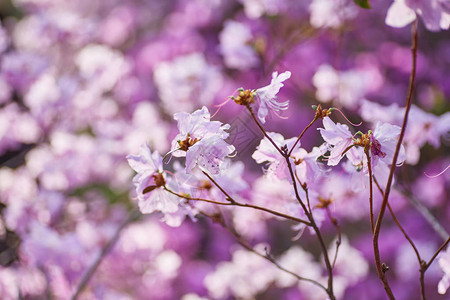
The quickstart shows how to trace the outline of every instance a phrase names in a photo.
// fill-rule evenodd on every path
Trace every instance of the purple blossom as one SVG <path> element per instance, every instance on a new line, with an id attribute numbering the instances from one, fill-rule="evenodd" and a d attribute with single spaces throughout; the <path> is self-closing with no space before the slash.
<path id="1" fill-rule="evenodd" d="M 394 0 L 387 12 L 386 20 L 386 24 L 393 27 L 404 27 L 416 19 L 416 14 L 421 16 L 426 28 L 431 31 L 447 30 L 450 26 L 450 7 L 447 0 Z"/>
<path id="2" fill-rule="evenodd" d="M 386 123 L 377 123 L 376 127 L 373 133 L 370 137 L 371 143 L 371 157 L 373 161 L 373 165 L 375 166 L 379 159 L 388 165 L 392 163 L 395 151 L 396 145 L 397 145 L 401 129 L 400 127 Z M 397 159 L 396 165 L 402 165 L 406 158 L 405 149 L 402 145 Z"/>
<path id="3" fill-rule="evenodd" d="M 226 156 L 232 154 L 235 150 L 234 146 L 230 145 L 224 141 L 230 134 L 225 131 L 231 127 L 227 124 L 223 125 L 218 121 L 210 121 L 210 115 L 207 108 L 205 107 L 190 114 L 183 112 L 174 114 L 174 119 L 178 121 L 178 128 L 180 133 L 176 136 L 172 142 L 172 147 L 173 155 L 177 157 L 186 157 L 186 172 L 190 173 L 195 166 L 197 165 L 204 171 L 214 175 L 220 174 L 221 170 L 221 166 Z"/>
<path id="4" fill-rule="evenodd" d="M 135 186 L 141 212 L 147 214 L 156 211 L 160 211 L 164 213 L 174 213 L 178 210 L 179 198 L 162 189 L 162 187 L 166 185 L 166 180 L 169 180 L 163 172 L 162 158 L 157 151 L 152 153 L 147 145 L 142 145 L 139 155 L 128 155 L 127 159 L 130 165 L 138 174 L 132 179 Z M 152 190 L 149 192 L 146 191 L 150 186 Z"/>
<path id="5" fill-rule="evenodd" d="M 202 105 L 207 105 L 213 102 L 216 91 L 221 88 L 223 80 L 222 76 L 217 67 L 208 63 L 202 53 L 191 53 L 191 54 L 180 56 L 171 61 L 160 62 L 154 69 L 154 77 L 159 96 L 167 112 L 171 113 L 175 113 L 183 111 L 190 111 Z"/>
<path id="6" fill-rule="evenodd" d="M 440 267 L 444 273 L 444 274 L 442 278 L 438 284 L 438 290 L 439 294 L 445 294 L 447 290 L 450 286 L 450 248 L 447 249 L 447 250 L 441 253 L 438 259 L 438 262 Z"/>
<path id="7" fill-rule="evenodd" d="M 348 148 L 353 144 L 353 136 L 349 130 L 348 126 L 343 124 L 338 123 L 334 123 L 328 116 L 323 119 L 323 124 L 324 128 L 319 128 L 320 133 L 327 144 L 329 148 L 330 152 L 328 159 L 327 165 L 332 166 L 336 166 L 345 154 L 354 164 L 358 164 L 357 154 L 355 152 L 356 150 L 352 148 L 349 151 Z"/>
<path id="8" fill-rule="evenodd" d="M 310 22 L 312 26 L 316 28 L 325 27 L 337 28 L 346 20 L 352 19 L 356 16 L 358 12 L 357 8 L 347 1 L 321 0 L 313 0 L 309 6 L 310 16 Z"/>
<path id="9" fill-rule="evenodd" d="M 282 82 L 290 78 L 291 74 L 289 71 L 287 71 L 278 75 L 278 71 L 273 73 L 271 83 L 267 86 L 260 88 L 256 90 L 256 94 L 259 100 L 258 119 L 263 123 L 265 123 L 265 119 L 268 114 L 269 109 L 277 113 L 288 109 L 289 101 L 281 102 L 277 102 L 277 95 L 281 87 L 285 86 Z"/>
<path id="10" fill-rule="evenodd" d="M 225 24 L 223 31 L 219 34 L 221 52 L 223 55 L 226 66 L 230 68 L 234 68 L 242 70 L 246 70 L 256 66 L 259 61 L 257 54 L 250 44 L 253 38 L 251 31 L 244 23 L 228 20 Z"/>
<path id="11" fill-rule="evenodd" d="M 267 138 L 268 137 L 264 137 L 261 141 L 255 152 L 252 154 L 252 158 L 258 163 L 268 162 L 268 167 L 265 173 L 270 176 L 274 176 L 280 179 L 290 178 L 288 167 L 285 159 Z M 289 150 L 294 144 L 297 138 L 293 138 L 285 140 L 281 134 L 273 132 L 268 132 L 269 137 L 272 139 L 279 148 L 283 147 L 286 144 Z M 300 146 L 297 144 L 297 148 Z M 293 158 L 292 161 L 293 164 Z"/>

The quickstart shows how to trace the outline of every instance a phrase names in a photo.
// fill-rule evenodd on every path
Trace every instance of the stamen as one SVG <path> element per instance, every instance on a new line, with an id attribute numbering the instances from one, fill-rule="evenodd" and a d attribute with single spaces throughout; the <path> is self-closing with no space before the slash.
<path id="1" fill-rule="evenodd" d="M 176 151 L 181 150 L 181 148 L 177 148 L 175 149 L 170 151 L 164 155 L 163 160 L 164 161 L 168 155 L 169 155 Z M 171 155 L 169 161 L 165 162 L 165 164 L 169 164 L 171 160 L 172 156 Z"/>
<path id="2" fill-rule="evenodd" d="M 331 108 L 335 110 L 336 110 L 341 113 L 341 114 L 347 122 L 356 127 L 360 126 L 363 124 L 362 120 L 359 124 L 355 124 L 350 121 L 344 114 L 340 109 L 336 108 Z"/>
<path id="3" fill-rule="evenodd" d="M 435 175 L 429 175 L 425 172 L 424 171 L 424 175 L 428 177 L 429 178 L 435 178 L 443 174 L 450 168 L 450 163 L 444 170 L 439 173 Z"/>
<path id="4" fill-rule="evenodd" d="M 168 170 L 163 170 L 163 173 L 167 173 L 173 176 L 174 178 L 175 176 L 176 175 L 172 172 Z"/>

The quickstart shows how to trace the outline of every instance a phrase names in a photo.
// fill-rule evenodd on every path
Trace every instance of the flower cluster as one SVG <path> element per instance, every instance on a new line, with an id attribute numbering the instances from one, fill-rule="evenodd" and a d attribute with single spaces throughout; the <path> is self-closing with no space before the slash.
<path id="1" fill-rule="evenodd" d="M 448 67 L 450 47 L 445 35 L 450 23 L 449 0 L 322 0 L 300 1 L 278 0 L 124 0 L 95 1 L 11 0 L 0 4 L 0 299 L 173 299 L 192 300 L 215 299 L 385 299 L 389 288 L 396 299 L 415 299 L 422 293 L 431 300 L 449 292 L 448 234 L 449 136 L 450 124 Z M 363 126 L 355 128 L 342 121 L 338 112 Z"/>

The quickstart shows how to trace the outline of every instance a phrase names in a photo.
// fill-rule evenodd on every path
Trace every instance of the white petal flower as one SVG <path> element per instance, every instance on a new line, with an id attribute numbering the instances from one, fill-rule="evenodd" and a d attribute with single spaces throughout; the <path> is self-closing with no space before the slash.
<path id="1" fill-rule="evenodd" d="M 278 75 L 278 71 L 273 73 L 271 83 L 267 86 L 256 90 L 256 93 L 260 102 L 260 106 L 258 110 L 258 117 L 262 123 L 265 123 L 265 119 L 270 109 L 276 112 L 279 112 L 283 110 L 287 110 L 288 108 L 289 101 L 281 102 L 277 102 L 277 93 L 279 92 L 280 88 L 284 86 L 283 82 L 291 77 L 291 72 L 287 71 Z"/>

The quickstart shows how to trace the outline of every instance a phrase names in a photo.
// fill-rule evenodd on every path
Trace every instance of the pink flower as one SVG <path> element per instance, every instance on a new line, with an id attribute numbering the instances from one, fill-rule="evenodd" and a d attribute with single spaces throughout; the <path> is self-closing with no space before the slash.
<path id="1" fill-rule="evenodd" d="M 377 163 L 379 159 L 388 165 L 392 164 L 392 162 L 394 155 L 399 136 L 401 131 L 401 127 L 385 123 L 383 124 L 379 122 L 376 127 L 373 133 L 370 137 L 371 141 L 371 154 L 374 167 Z M 401 146 L 399 155 L 398 155 L 396 164 L 398 165 L 403 163 L 406 158 L 405 150 L 403 146 Z"/>
<path id="2" fill-rule="evenodd" d="M 318 128 L 323 138 L 329 147 L 330 151 L 327 164 L 330 166 L 335 166 L 339 163 L 342 158 L 344 154 L 356 165 L 358 162 L 356 150 L 352 147 L 350 150 L 346 151 L 353 143 L 353 137 L 347 125 L 342 124 L 338 123 L 335 124 L 329 117 L 324 117 L 323 122 L 324 128 Z"/>
<path id="3" fill-rule="evenodd" d="M 142 145 L 140 151 L 139 155 L 128 155 L 127 158 L 129 164 L 138 174 L 132 179 L 135 186 L 138 199 L 138 203 L 141 213 L 148 214 L 157 211 L 165 213 L 173 213 L 177 211 L 179 201 L 177 197 L 164 190 L 162 187 L 165 186 L 168 179 L 163 172 L 162 158 L 160 154 L 156 151 L 152 153 L 147 145 Z"/>
<path id="4" fill-rule="evenodd" d="M 235 68 L 241 70 L 247 70 L 256 66 L 259 62 L 258 56 L 251 44 L 253 37 L 250 28 L 243 23 L 231 20 L 227 20 L 224 24 L 224 30 L 219 34 L 221 52 L 224 57 L 225 65 L 230 68 Z"/>
<path id="5" fill-rule="evenodd" d="M 447 30 L 450 26 L 450 7 L 447 0 L 394 0 L 394 1 L 388 10 L 385 22 L 388 25 L 394 27 L 404 27 L 416 19 L 416 14 L 421 16 L 426 28 L 431 31 Z"/>
<path id="6" fill-rule="evenodd" d="M 210 115 L 207 108 L 205 107 L 190 114 L 183 112 L 175 114 L 174 119 L 178 121 L 178 128 L 180 132 L 172 142 L 172 147 L 173 155 L 177 157 L 186 157 L 186 172 L 190 173 L 197 164 L 200 169 L 213 175 L 218 175 L 221 170 L 220 168 L 224 158 L 234 152 L 235 148 L 224 141 L 230 134 L 225 131 L 231 127 L 228 123 L 224 125 L 218 121 L 210 121 Z"/>
<path id="7" fill-rule="evenodd" d="M 300 148 L 291 154 L 295 159 L 295 170 L 297 175 L 299 179 L 302 183 L 307 183 L 309 184 L 314 182 L 320 175 L 323 171 L 321 170 L 320 166 L 317 161 L 318 157 L 324 154 L 324 149 L 326 152 L 326 148 L 322 147 L 314 147 L 311 152 L 308 153 L 304 148 Z"/>
<path id="8" fill-rule="evenodd" d="M 280 89 L 280 88 L 284 86 L 283 82 L 289 78 L 290 78 L 291 74 L 289 71 L 287 71 L 278 75 L 278 72 L 274 72 L 272 75 L 272 79 L 269 85 L 256 90 L 256 94 L 260 101 L 260 105 L 258 111 L 258 117 L 262 123 L 265 123 L 265 119 L 270 109 L 276 112 L 287 110 L 288 108 L 289 101 L 281 102 L 277 102 L 277 98 L 276 96 Z"/>
<path id="9" fill-rule="evenodd" d="M 278 151 L 269 140 L 265 137 L 260 143 L 256 150 L 251 157 L 258 163 L 268 162 L 267 174 L 271 176 L 271 175 L 275 175 L 279 179 L 290 178 L 289 173 L 288 166 L 285 159 Z M 289 150 L 295 142 L 297 138 L 293 138 L 286 140 L 284 138 L 281 134 L 272 132 L 268 132 L 269 137 L 272 139 L 279 148 L 283 147 L 286 144 Z M 294 161 L 291 159 L 293 164 Z"/>
<path id="10" fill-rule="evenodd" d="M 445 294 L 447 290 L 450 286 L 450 249 L 449 247 L 446 251 L 441 253 L 438 260 L 439 265 L 443 271 L 444 273 L 443 277 L 442 278 L 438 284 L 438 293 L 441 294 Z"/>

